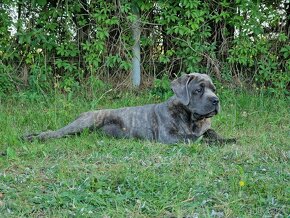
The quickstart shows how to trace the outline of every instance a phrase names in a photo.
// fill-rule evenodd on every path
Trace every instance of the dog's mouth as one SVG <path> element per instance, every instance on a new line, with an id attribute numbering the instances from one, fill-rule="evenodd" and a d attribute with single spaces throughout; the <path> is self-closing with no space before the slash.
<path id="1" fill-rule="evenodd" d="M 215 108 L 215 110 L 205 115 L 203 115 L 207 118 L 208 118 L 212 117 L 218 113 L 218 112 Z"/>
<path id="2" fill-rule="evenodd" d="M 217 114 L 218 113 L 217 109 L 214 110 L 206 114 L 203 114 L 193 113 L 193 116 L 197 119 L 210 118 Z"/>

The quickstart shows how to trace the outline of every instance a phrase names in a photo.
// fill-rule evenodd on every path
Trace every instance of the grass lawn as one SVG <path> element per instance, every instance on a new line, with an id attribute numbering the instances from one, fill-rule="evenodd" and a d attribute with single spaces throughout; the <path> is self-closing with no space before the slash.
<path id="1" fill-rule="evenodd" d="M 117 98 L 110 98 L 111 93 L 97 97 L 92 102 L 77 96 L 71 99 L 60 95 L 46 100 L 30 100 L 21 95 L 0 101 L 0 217 L 155 217 L 289 217 L 289 163 L 290 127 L 289 99 L 267 96 L 260 93 L 253 94 L 225 89 L 220 91 L 222 109 L 221 113 L 213 118 L 213 128 L 224 136 L 240 138 L 237 144 L 220 146 L 201 143 L 169 145 L 138 140 L 113 139 L 98 132 L 90 134 L 84 131 L 80 136 L 49 140 L 45 142 L 23 142 L 18 138 L 22 134 L 61 127 L 77 117 L 79 113 L 98 108 L 113 108 L 151 103 L 160 101 L 143 92 L 138 94 L 125 93 Z"/>

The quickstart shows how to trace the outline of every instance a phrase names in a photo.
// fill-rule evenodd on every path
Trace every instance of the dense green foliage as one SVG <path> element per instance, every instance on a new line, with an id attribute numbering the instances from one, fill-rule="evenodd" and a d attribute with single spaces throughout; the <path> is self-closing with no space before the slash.
<path id="1" fill-rule="evenodd" d="M 114 139 L 103 135 L 99 132 L 89 134 L 85 132 L 78 136 L 30 143 L 19 140 L 21 134 L 62 127 L 83 112 L 96 108 L 114 108 L 158 102 L 153 92 L 150 96 L 147 92 L 139 93 L 109 93 L 104 97 L 100 94 L 94 98 L 99 102 L 93 105 L 82 97 L 70 99 L 67 95 L 58 95 L 49 99 L 27 100 L 22 96 L 8 99 L 0 103 L 0 126 L 6 128 L 0 128 L 0 217 L 110 217 L 114 218 L 131 217 L 137 218 L 154 217 L 225 217 L 287 217 L 289 213 L 289 144 L 289 127 L 290 115 L 287 107 L 289 103 L 283 98 L 273 98 L 261 93 L 247 93 L 222 88 L 220 97 L 223 108 L 220 114 L 213 118 L 213 127 L 224 136 L 239 138 L 238 144 L 220 146 L 203 144 L 203 143 L 168 145 L 146 141 L 130 139 Z M 156 92 L 165 89 L 156 85 Z"/>
<path id="2" fill-rule="evenodd" d="M 207 1 L 193 0 L 142 1 L 98 0 L 91 1 L 83 0 L 77 1 L 35 0 L 31 1 L 13 0 L 4 0 L 0 5 L 0 93 L 8 93 L 25 88 L 42 93 L 56 89 L 68 92 L 81 88 L 98 87 L 99 79 L 107 78 L 124 81 L 130 74 L 131 68 L 133 39 L 132 34 L 132 22 L 135 16 L 132 12 L 132 4 L 138 7 L 141 15 L 141 53 L 143 82 L 148 78 L 165 76 L 172 77 L 183 72 L 203 72 L 211 74 L 222 82 L 230 81 L 237 85 L 249 84 L 266 88 L 274 93 L 286 93 L 289 88 L 290 55 L 289 34 L 289 2 L 285 0 L 277 1 L 263 0 L 259 1 L 239 0 Z"/>

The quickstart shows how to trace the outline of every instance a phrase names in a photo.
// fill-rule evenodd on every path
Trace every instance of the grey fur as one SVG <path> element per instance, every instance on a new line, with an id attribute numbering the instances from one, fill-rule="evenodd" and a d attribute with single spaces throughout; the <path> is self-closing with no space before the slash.
<path id="1" fill-rule="evenodd" d="M 235 139 L 224 139 L 217 134 L 211 129 L 211 123 L 210 118 L 218 113 L 220 109 L 219 100 L 215 93 L 215 88 L 209 76 L 205 74 L 193 73 L 184 75 L 173 81 L 171 85 L 175 95 L 165 102 L 158 104 L 153 104 L 142 106 L 100 110 L 83 113 L 74 121 L 61 129 L 54 131 L 48 131 L 37 134 L 32 134 L 22 137 L 25 139 L 31 141 L 35 139 L 44 140 L 51 138 L 60 138 L 67 135 L 71 135 L 79 133 L 85 129 L 95 130 L 96 129 L 101 129 L 107 134 L 115 137 L 124 138 L 131 138 L 131 137 L 150 140 L 168 144 L 187 141 L 189 140 L 194 141 L 198 138 L 203 135 L 209 143 L 216 142 L 222 143 L 231 142 L 235 142 Z"/>

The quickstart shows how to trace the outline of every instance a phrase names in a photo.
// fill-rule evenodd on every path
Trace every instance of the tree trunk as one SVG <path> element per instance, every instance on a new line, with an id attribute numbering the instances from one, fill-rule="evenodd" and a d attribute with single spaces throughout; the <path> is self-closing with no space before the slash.
<path id="1" fill-rule="evenodd" d="M 138 87 L 140 86 L 141 80 L 141 63 L 140 65 L 141 60 L 140 49 L 140 37 L 141 33 L 140 22 L 140 12 L 138 7 L 135 3 L 135 5 L 133 5 L 133 12 L 136 16 L 136 18 L 133 22 L 132 26 L 134 43 L 133 50 L 132 69 L 132 80 L 133 86 Z"/>

